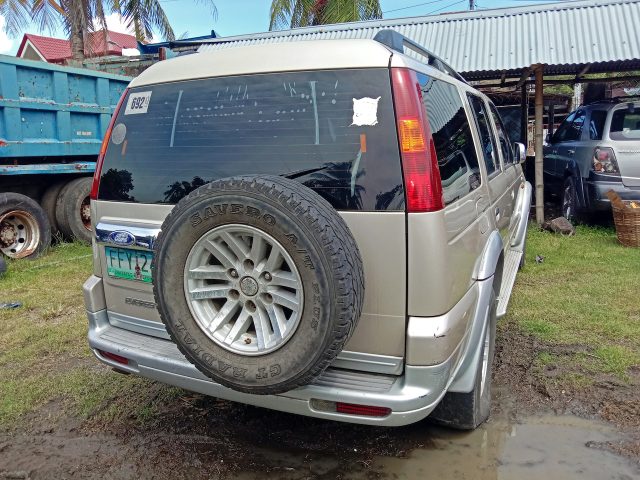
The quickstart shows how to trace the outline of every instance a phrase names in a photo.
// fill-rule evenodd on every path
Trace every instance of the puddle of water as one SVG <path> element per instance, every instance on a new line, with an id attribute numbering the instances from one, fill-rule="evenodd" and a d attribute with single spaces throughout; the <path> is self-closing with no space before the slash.
<path id="1" fill-rule="evenodd" d="M 463 434 L 438 430 L 433 431 L 436 448 L 414 450 L 408 459 L 386 458 L 377 458 L 372 469 L 386 477 L 396 479 L 432 478 L 488 480 L 538 480 L 542 479 L 583 480 L 598 480 L 609 479 L 630 480 L 639 478 L 640 470 L 626 460 L 606 451 L 588 446 L 593 442 L 617 441 L 619 437 L 612 428 L 600 423 L 569 416 L 545 416 L 525 419 L 522 423 L 491 422 L 471 433 Z M 365 478 L 357 475 L 346 478 Z"/>
<path id="2" fill-rule="evenodd" d="M 613 428 L 601 423 L 570 416 L 543 416 L 527 418 L 517 424 L 498 418 L 491 421 L 473 432 L 463 433 L 435 427 L 424 423 L 424 444 L 429 447 L 412 450 L 406 458 L 380 457 L 359 460 L 349 451 L 350 461 L 335 455 L 329 456 L 279 450 L 275 448 L 262 449 L 260 454 L 270 467 L 268 472 L 239 472 L 233 477 L 242 480 L 265 478 L 288 480 L 310 478 L 364 480 L 375 478 L 385 478 L 397 480 L 412 479 L 537 480 L 602 480 L 606 479 L 631 480 L 640 478 L 640 469 L 627 460 L 601 449 L 589 447 L 593 443 L 621 440 L 620 436 Z"/>

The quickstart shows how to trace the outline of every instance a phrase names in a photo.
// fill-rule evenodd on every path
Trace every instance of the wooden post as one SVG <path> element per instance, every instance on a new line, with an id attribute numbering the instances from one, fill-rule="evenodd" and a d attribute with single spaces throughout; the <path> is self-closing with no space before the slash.
<path id="1" fill-rule="evenodd" d="M 543 172 L 543 105 L 544 101 L 543 92 L 543 65 L 538 65 L 535 71 L 535 186 L 536 220 L 539 225 L 544 224 L 544 195 Z"/>
<path id="2" fill-rule="evenodd" d="M 525 145 L 525 149 L 529 149 L 528 140 L 528 128 L 529 106 L 527 94 L 527 85 L 524 81 L 521 87 L 521 127 L 520 142 Z"/>

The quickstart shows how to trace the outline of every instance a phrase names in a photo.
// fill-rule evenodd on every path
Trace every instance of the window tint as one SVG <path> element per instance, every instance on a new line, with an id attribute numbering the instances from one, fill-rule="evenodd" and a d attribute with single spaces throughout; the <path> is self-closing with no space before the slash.
<path id="1" fill-rule="evenodd" d="M 476 123 L 481 142 L 481 146 L 488 175 L 490 175 L 499 169 L 499 162 L 496 151 L 495 140 L 490 125 L 488 115 L 485 104 L 481 98 L 474 95 L 468 94 L 469 99 Z"/>
<path id="2" fill-rule="evenodd" d="M 457 88 L 449 83 L 431 78 L 423 74 L 418 74 L 428 119 L 435 146 L 443 189 L 445 204 L 449 204 L 464 196 L 481 185 L 481 181 L 478 160 L 467 116 Z"/>
<path id="3" fill-rule="evenodd" d="M 593 110 L 590 115 L 589 130 L 589 136 L 591 140 L 601 140 L 603 136 L 604 125 L 607 113 L 605 110 Z"/>
<path id="4" fill-rule="evenodd" d="M 640 140 L 640 108 L 637 110 L 633 110 L 627 109 L 614 111 L 612 117 L 609 137 L 614 140 Z"/>
<path id="5" fill-rule="evenodd" d="M 140 87 L 131 91 L 117 118 L 103 167 L 99 195 L 102 200 L 174 204 L 198 186 L 219 178 L 250 174 L 273 174 L 294 178 L 318 193 L 339 210 L 404 210 L 404 192 L 388 69 L 353 70 L 300 72 L 215 78 Z"/>
<path id="6" fill-rule="evenodd" d="M 574 119 L 567 131 L 565 136 L 564 141 L 576 141 L 581 139 L 581 135 L 583 126 L 585 121 L 586 113 L 582 110 L 577 111 Z"/>
<path id="7" fill-rule="evenodd" d="M 489 103 L 491 112 L 498 134 L 498 138 L 504 162 L 507 163 L 513 163 L 514 159 L 513 147 L 513 143 L 511 142 L 506 129 L 505 128 L 500 115 L 493 103 Z"/>
<path id="8" fill-rule="evenodd" d="M 566 117 L 560 125 L 556 131 L 553 136 L 553 143 L 565 141 L 568 132 L 575 117 L 576 112 L 573 112 Z"/>

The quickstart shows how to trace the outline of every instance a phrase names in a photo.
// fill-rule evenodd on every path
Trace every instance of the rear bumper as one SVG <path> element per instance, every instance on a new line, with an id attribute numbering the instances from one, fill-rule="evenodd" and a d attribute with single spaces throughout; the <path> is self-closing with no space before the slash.
<path id="1" fill-rule="evenodd" d="M 219 398 L 287 412 L 340 421 L 374 425 L 399 426 L 416 422 L 430 414 L 446 391 L 460 357 L 461 344 L 449 358 L 441 364 L 427 367 L 405 366 L 404 374 L 400 376 L 378 374 L 330 368 L 312 384 L 294 390 L 280 395 L 252 395 L 234 391 L 214 382 L 206 377 L 187 361 L 171 341 L 115 327 L 110 324 L 106 309 L 96 312 L 87 312 L 89 323 L 89 344 L 97 358 L 104 363 L 120 370 L 140 375 L 147 378 Z M 341 414 L 317 409 L 315 400 L 322 400 L 387 407 L 392 411 L 388 416 L 380 418 Z M 128 359 L 128 365 L 124 365 L 102 355 L 100 351 L 116 354 Z"/>
<path id="2" fill-rule="evenodd" d="M 584 181 L 587 204 L 587 208 L 594 211 L 610 211 L 610 202 L 606 194 L 610 190 L 614 191 L 624 200 L 640 200 L 640 188 L 634 188 L 625 186 L 620 179 L 611 179 L 611 177 L 604 175 L 597 175 L 592 173 L 589 178 Z"/>

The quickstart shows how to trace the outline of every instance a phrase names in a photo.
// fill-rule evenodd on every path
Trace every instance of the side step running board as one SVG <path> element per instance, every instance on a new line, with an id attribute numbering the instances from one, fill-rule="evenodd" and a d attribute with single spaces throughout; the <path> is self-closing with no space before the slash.
<path id="1" fill-rule="evenodd" d="M 520 262 L 523 252 L 511 249 L 508 249 L 505 256 L 503 268 L 503 273 L 501 287 L 498 298 L 497 315 L 498 318 L 503 317 L 506 313 L 508 304 L 514 285 Z"/>

